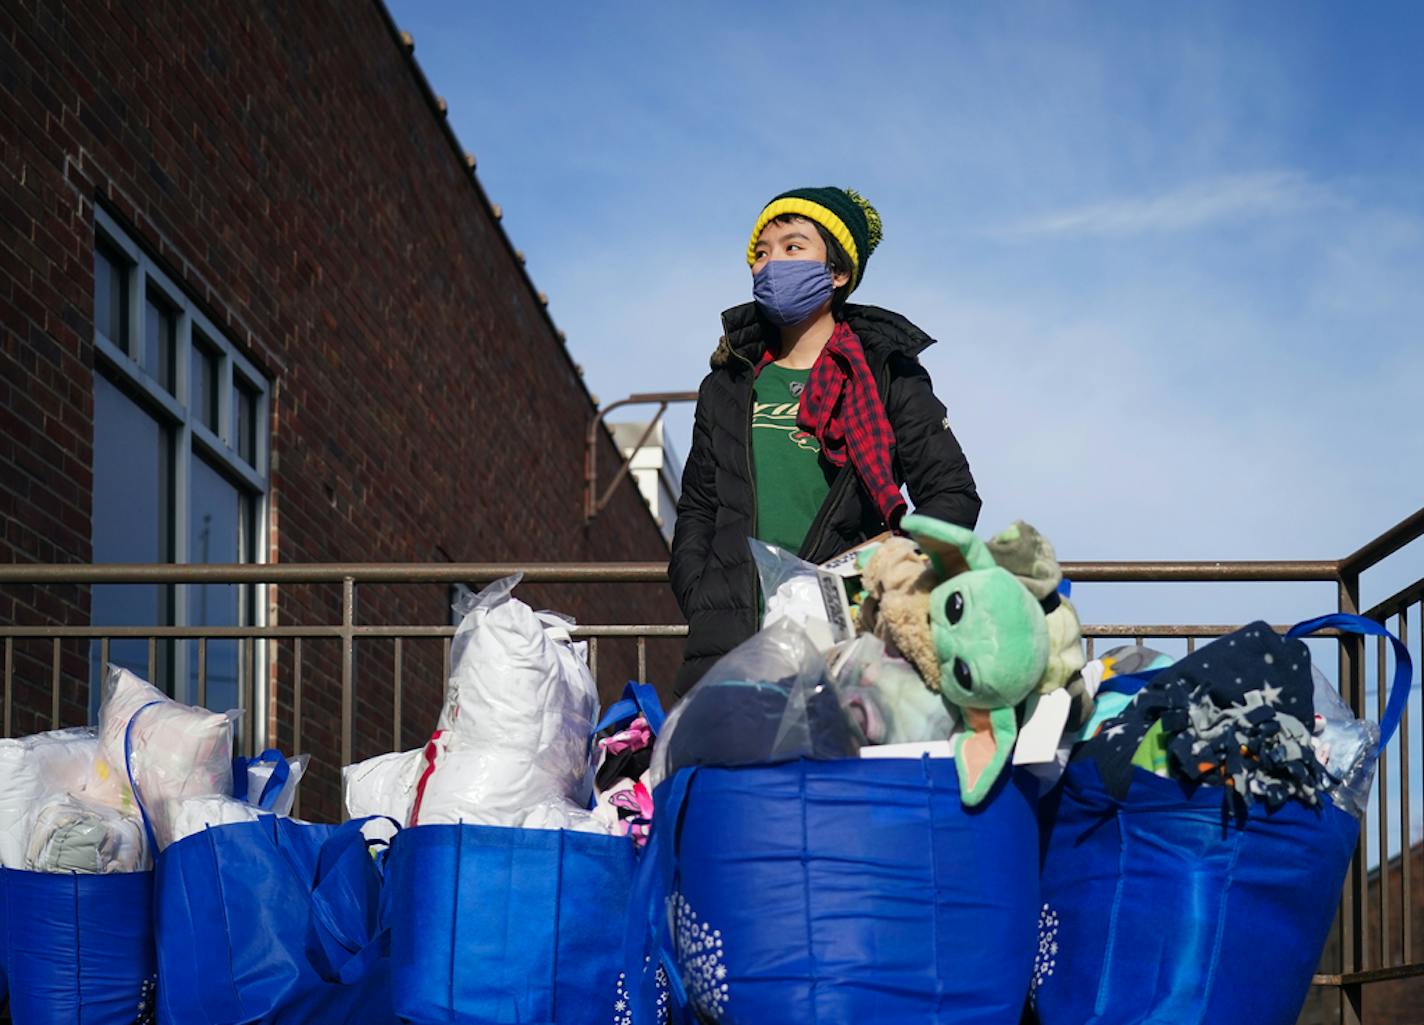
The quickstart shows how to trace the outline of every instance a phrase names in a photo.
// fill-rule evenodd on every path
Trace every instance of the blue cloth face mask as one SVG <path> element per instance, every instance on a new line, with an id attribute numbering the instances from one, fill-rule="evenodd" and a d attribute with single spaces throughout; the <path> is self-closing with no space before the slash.
<path id="1" fill-rule="evenodd" d="M 834 288 L 832 274 L 823 262 L 812 260 L 770 260 L 753 276 L 753 293 L 756 303 L 774 324 L 784 327 L 801 323 L 831 298 Z"/>

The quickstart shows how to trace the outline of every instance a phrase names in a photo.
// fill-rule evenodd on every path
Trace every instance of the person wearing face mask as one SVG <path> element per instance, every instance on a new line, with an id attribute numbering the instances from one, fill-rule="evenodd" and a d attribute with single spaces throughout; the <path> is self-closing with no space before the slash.
<path id="1" fill-rule="evenodd" d="M 675 696 L 685 695 L 717 659 L 757 631 L 761 598 L 747 537 L 759 538 L 819 563 L 897 525 L 907 508 L 901 486 L 906 486 L 916 511 L 973 529 L 981 506 L 970 467 L 918 357 L 934 340 L 899 314 L 872 306 L 849 304 L 846 298 L 858 287 L 883 231 L 879 214 L 853 189 L 820 187 L 783 192 L 764 207 L 755 221 L 746 255 L 751 268 L 754 301 L 728 310 L 722 316 L 724 332 L 699 392 L 669 566 L 670 583 L 690 627 L 683 664 L 674 685 Z"/>

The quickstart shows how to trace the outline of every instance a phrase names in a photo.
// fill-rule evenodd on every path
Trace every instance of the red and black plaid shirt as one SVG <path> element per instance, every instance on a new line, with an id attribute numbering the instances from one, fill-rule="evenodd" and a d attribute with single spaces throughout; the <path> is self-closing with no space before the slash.
<path id="1" fill-rule="evenodd" d="M 827 460 L 834 466 L 843 468 L 848 458 L 862 484 L 876 504 L 888 526 L 895 527 L 907 506 L 892 472 L 890 451 L 895 437 L 859 339 L 847 323 L 839 322 L 812 369 L 800 399 L 797 423 L 800 428 L 815 435 Z M 769 351 L 763 355 L 758 371 L 774 358 Z"/>

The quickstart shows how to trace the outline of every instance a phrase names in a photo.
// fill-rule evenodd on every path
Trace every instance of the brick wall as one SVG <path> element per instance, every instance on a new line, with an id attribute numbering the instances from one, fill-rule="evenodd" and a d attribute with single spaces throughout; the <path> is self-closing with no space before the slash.
<path id="1" fill-rule="evenodd" d="M 561 561 L 662 560 L 667 552 L 633 485 L 626 484 L 591 531 L 581 521 L 582 437 L 593 406 L 571 359 L 382 6 L 368 0 L 19 2 L 0 10 L 0 560 L 81 563 L 91 558 L 94 206 L 100 203 L 272 380 L 271 558 L 280 561 Z M 434 717 L 440 682 L 438 649 L 415 644 L 406 654 L 402 738 L 392 738 L 390 643 L 369 643 L 358 655 L 357 756 L 420 740 Z M 676 610 L 663 588 L 621 586 L 535 591 L 533 600 L 565 609 L 587 622 L 675 622 Z M 335 644 L 304 645 L 304 743 L 330 771 L 338 729 Z M 363 590 L 359 612 L 364 621 L 442 623 L 449 617 L 444 587 Z M 0 622 L 85 623 L 85 590 L 13 588 L 0 595 Z M 16 645 L 15 733 L 48 725 L 50 653 L 48 645 Z M 286 624 L 328 620 L 338 611 L 333 588 L 277 588 L 276 621 Z M 63 721 L 84 719 L 83 648 L 64 655 Z M 278 720 L 289 742 L 292 652 L 277 645 Z M 676 663 L 676 644 L 651 647 L 652 677 L 667 679 Z M 605 687 L 632 669 L 626 644 L 619 664 L 604 646 Z M 307 794 L 325 812 L 335 790 Z M 606 440 L 600 464 L 617 465 Z"/>

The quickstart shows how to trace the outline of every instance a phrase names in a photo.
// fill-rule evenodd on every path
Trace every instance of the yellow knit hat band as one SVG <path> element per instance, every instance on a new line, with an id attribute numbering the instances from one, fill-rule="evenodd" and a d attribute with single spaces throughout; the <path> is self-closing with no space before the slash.
<path id="1" fill-rule="evenodd" d="M 808 199 L 797 197 L 783 197 L 773 201 L 764 208 L 755 223 L 747 249 L 747 261 L 749 265 L 755 265 L 757 244 L 766 225 L 779 216 L 790 214 L 802 216 L 822 226 L 844 248 L 852 263 L 855 281 L 859 279 L 861 266 L 859 251 L 852 233 L 841 217 L 827 207 Z"/>

